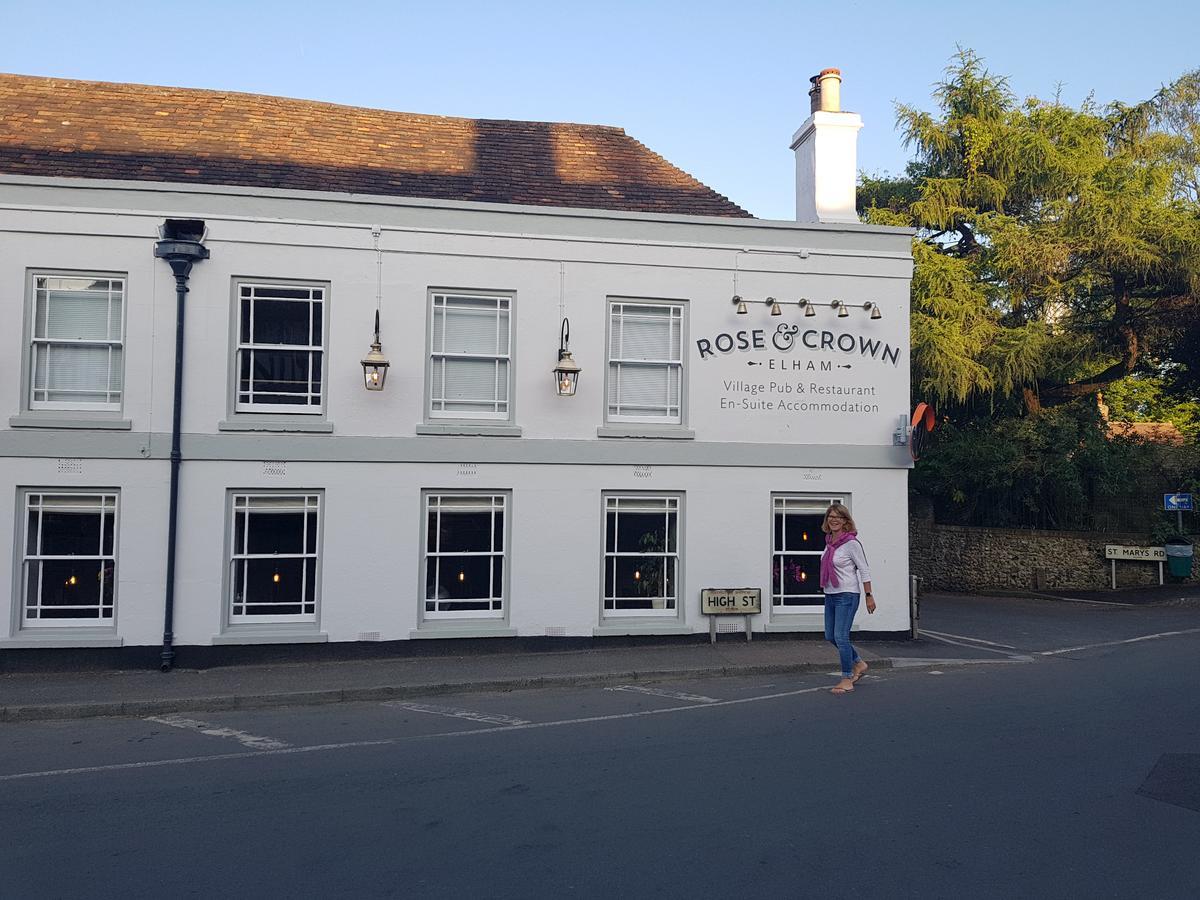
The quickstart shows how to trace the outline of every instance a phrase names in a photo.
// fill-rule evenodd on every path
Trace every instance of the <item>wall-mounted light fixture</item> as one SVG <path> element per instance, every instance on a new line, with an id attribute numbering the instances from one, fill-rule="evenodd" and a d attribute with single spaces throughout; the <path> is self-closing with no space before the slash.
<path id="1" fill-rule="evenodd" d="M 382 352 L 379 334 L 380 327 L 379 320 L 380 315 L 378 308 L 375 313 L 374 334 L 374 340 L 371 344 L 369 352 L 361 361 L 364 372 L 365 388 L 370 391 L 383 391 L 387 372 L 390 365 L 389 361 Z"/>
<path id="2" fill-rule="evenodd" d="M 837 299 L 826 302 L 817 301 L 802 297 L 797 300 L 781 300 L 768 296 L 762 302 L 769 307 L 771 316 L 782 316 L 782 307 L 794 304 L 800 309 L 805 317 L 813 317 L 817 315 L 817 307 L 825 307 L 836 311 L 837 318 L 846 318 L 851 315 L 850 308 L 860 308 L 869 314 L 871 320 L 880 320 L 883 315 L 878 303 L 874 301 L 866 301 L 861 304 L 851 304 L 845 300 Z M 745 298 L 735 294 L 732 299 L 738 315 L 744 315 L 748 312 Z"/>
<path id="3" fill-rule="evenodd" d="M 557 392 L 559 396 L 574 396 L 581 367 L 576 364 L 568 348 L 569 342 L 569 319 L 564 317 L 560 331 L 560 346 L 558 350 L 558 362 L 552 371 L 555 378 Z"/>
<path id="4" fill-rule="evenodd" d="M 382 294 L 382 253 L 380 245 L 382 226 L 373 226 L 372 233 L 377 260 L 377 305 L 374 322 L 374 339 L 367 354 L 361 361 L 366 389 L 370 391 L 383 391 L 386 377 L 390 363 L 383 353 L 380 340 L 380 314 Z"/>

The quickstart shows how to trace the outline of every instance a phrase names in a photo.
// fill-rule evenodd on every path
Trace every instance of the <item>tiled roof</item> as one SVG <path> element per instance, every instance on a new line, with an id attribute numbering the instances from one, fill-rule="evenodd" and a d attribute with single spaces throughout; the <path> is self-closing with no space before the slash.
<path id="1" fill-rule="evenodd" d="M 441 117 L 361 108 L 244 93 L 71 80 L 0 74 L 0 174 L 235 185 L 486 202 L 747 218 L 749 213 L 671 164 L 616 127 Z"/>

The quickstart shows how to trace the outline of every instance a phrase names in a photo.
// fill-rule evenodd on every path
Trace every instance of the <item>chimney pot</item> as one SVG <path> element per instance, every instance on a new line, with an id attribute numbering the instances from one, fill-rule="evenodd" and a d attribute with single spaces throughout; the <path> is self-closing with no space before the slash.
<path id="1" fill-rule="evenodd" d="M 841 74 L 838 68 L 825 68 L 810 79 L 810 115 L 793 137 L 791 146 L 796 155 L 796 221 L 834 224 L 859 222 L 855 206 L 857 133 L 863 124 L 858 114 L 841 111 L 840 96 Z"/>
<path id="2" fill-rule="evenodd" d="M 818 76 L 818 96 L 820 103 L 819 110 L 829 112 L 840 112 L 840 89 L 841 79 L 840 70 L 836 68 L 825 68 Z"/>

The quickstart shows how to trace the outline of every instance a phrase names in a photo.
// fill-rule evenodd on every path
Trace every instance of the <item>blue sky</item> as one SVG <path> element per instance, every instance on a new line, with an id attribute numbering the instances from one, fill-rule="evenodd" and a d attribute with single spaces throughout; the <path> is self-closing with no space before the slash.
<path id="1" fill-rule="evenodd" d="M 1136 102 L 1199 63 L 1200 3 L 1168 0 L 1142 5 L 1110 2 L 1001 2 L 949 5 L 862 0 L 858 2 L 614 2 L 583 4 L 540 2 L 293 2 L 109 2 L 0 0 L 0 72 L 236 90 L 440 115 L 614 124 L 761 218 L 794 217 L 792 133 L 808 114 L 807 78 L 830 65 L 843 70 L 843 107 L 863 114 L 858 167 L 873 173 L 900 171 L 908 156 L 893 128 L 895 100 L 931 109 L 930 92 L 959 44 L 978 51 L 992 71 L 1008 75 L 1017 95 L 1051 97 L 1060 86 L 1063 101 L 1076 104 L 1093 92 L 1098 101 Z"/>

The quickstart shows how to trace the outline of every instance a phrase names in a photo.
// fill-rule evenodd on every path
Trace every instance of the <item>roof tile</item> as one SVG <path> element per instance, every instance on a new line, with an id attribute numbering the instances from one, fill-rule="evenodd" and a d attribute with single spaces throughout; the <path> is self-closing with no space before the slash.
<path id="1" fill-rule="evenodd" d="M 386 111 L 242 93 L 0 74 L 0 173 L 46 176 L 204 183 L 538 205 L 746 218 L 750 214 L 628 136 L 622 129 L 597 125 L 455 118 Z"/>

